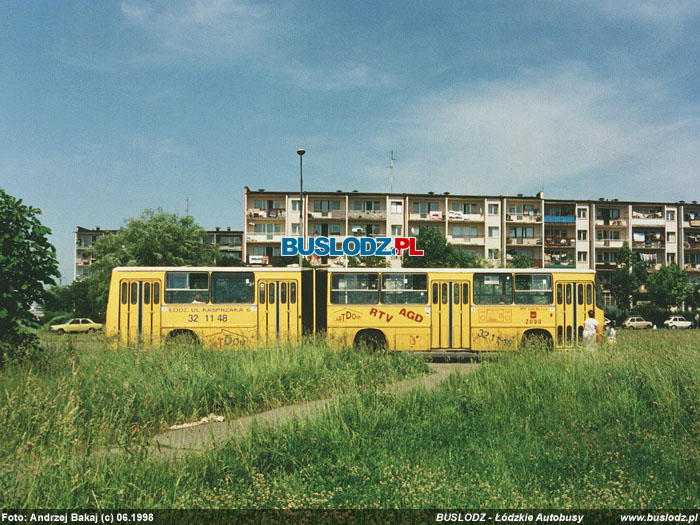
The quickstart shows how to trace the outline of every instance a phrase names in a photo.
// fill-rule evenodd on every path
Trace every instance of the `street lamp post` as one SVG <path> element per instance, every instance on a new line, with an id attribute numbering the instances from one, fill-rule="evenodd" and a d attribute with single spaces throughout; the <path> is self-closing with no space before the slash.
<path id="1" fill-rule="evenodd" d="M 300 216 L 300 231 L 302 234 L 302 246 L 304 246 L 306 238 L 305 225 L 303 193 L 303 156 L 305 153 L 305 149 L 298 149 L 297 153 L 300 159 L 300 204 L 299 208 Z M 299 263 L 300 271 L 303 267 L 303 256 L 300 251 L 299 256 Z"/>

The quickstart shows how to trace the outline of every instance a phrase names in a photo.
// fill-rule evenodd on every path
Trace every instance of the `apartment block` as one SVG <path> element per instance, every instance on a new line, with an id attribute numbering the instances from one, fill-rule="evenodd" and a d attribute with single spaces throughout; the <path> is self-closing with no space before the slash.
<path id="1" fill-rule="evenodd" d="M 280 241 L 283 236 L 334 236 L 341 242 L 345 237 L 417 235 L 423 228 L 434 228 L 441 232 L 453 246 L 481 257 L 495 267 L 503 267 L 517 255 L 529 257 L 537 267 L 595 269 L 605 284 L 617 266 L 616 256 L 625 241 L 651 270 L 663 264 L 679 264 L 687 271 L 692 281 L 700 282 L 700 207 L 699 203 L 622 202 L 617 199 L 582 200 L 570 199 L 545 199 L 542 193 L 532 196 L 479 196 L 426 193 L 414 194 L 352 192 L 305 192 L 303 197 L 304 217 L 302 217 L 299 192 L 270 192 L 263 189 L 253 190 L 246 187 L 244 191 L 244 210 L 245 218 L 243 255 L 247 263 L 267 264 L 280 253 Z M 312 264 L 342 266 L 348 261 L 342 257 L 334 259 L 313 259 Z M 401 266 L 400 258 L 392 257 L 391 266 Z"/>
<path id="2" fill-rule="evenodd" d="M 96 259 L 90 254 L 90 249 L 99 238 L 106 235 L 118 232 L 118 230 L 104 230 L 99 227 L 93 229 L 89 229 L 78 226 L 75 233 L 76 238 L 74 276 L 74 280 L 79 279 L 88 275 L 89 267 Z M 242 259 L 243 240 L 243 232 L 239 230 L 233 230 L 229 227 L 224 230 L 217 226 L 216 229 L 208 231 L 204 242 L 218 245 L 220 251 L 229 255 Z"/>

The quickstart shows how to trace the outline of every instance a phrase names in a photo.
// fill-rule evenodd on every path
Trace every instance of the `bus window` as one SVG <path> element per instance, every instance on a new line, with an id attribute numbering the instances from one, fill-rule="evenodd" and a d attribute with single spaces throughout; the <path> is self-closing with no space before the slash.
<path id="1" fill-rule="evenodd" d="M 121 286 L 121 304 L 127 304 L 128 300 L 128 290 L 127 283 L 123 282 Z"/>
<path id="2" fill-rule="evenodd" d="M 212 303 L 216 304 L 237 303 L 254 303 L 254 274 L 251 272 L 213 272 L 211 276 Z"/>
<path id="3" fill-rule="evenodd" d="M 201 301 L 205 303 L 209 302 L 209 275 L 205 272 L 166 272 L 165 297 L 163 302 L 170 303 L 192 303 L 200 295 Z"/>
<path id="4" fill-rule="evenodd" d="M 460 288 L 459 284 L 454 284 L 454 286 L 453 301 L 455 305 L 460 304 L 460 297 L 459 299 L 460 292 Z"/>
<path id="5" fill-rule="evenodd" d="M 551 274 L 515 274 L 515 304 L 552 304 L 553 297 L 552 282 L 552 278 Z"/>
<path id="6" fill-rule="evenodd" d="M 290 283 L 290 304 L 295 304 L 296 302 L 296 284 L 297 283 L 294 282 Z"/>
<path id="7" fill-rule="evenodd" d="M 566 304 L 571 306 L 572 302 L 572 285 L 570 284 L 566 284 Z M 569 337 L 571 336 L 566 336 Z"/>
<path id="8" fill-rule="evenodd" d="M 136 282 L 132 282 L 131 285 L 131 304 L 135 305 L 138 301 L 138 285 Z"/>
<path id="9" fill-rule="evenodd" d="M 427 274 L 383 273 L 381 281 L 381 302 L 385 304 L 427 304 Z"/>
<path id="10" fill-rule="evenodd" d="M 260 286 L 259 295 L 259 300 L 260 304 L 265 304 L 266 294 L 265 285 L 266 284 L 261 282 L 259 286 Z"/>
<path id="11" fill-rule="evenodd" d="M 584 303 L 583 290 L 583 286 L 582 284 L 578 284 L 578 303 L 579 305 L 583 305 Z"/>
<path id="12" fill-rule="evenodd" d="M 144 283 L 143 298 L 143 303 L 146 304 L 150 304 L 150 284 L 151 283 L 148 282 Z"/>
<path id="13" fill-rule="evenodd" d="M 282 304 L 286 304 L 287 302 L 287 283 L 282 282 L 281 284 L 280 282 L 280 303 Z"/>
<path id="14" fill-rule="evenodd" d="M 268 304 L 274 304 L 275 302 L 275 283 L 270 282 L 272 283 L 268 283 Z"/>
<path id="15" fill-rule="evenodd" d="M 331 304 L 377 304 L 379 300 L 379 277 L 378 273 L 332 273 L 331 290 Z"/>
<path id="16" fill-rule="evenodd" d="M 558 284 L 557 287 L 557 304 L 561 305 L 563 301 L 563 297 L 562 284 Z"/>
<path id="17" fill-rule="evenodd" d="M 512 304 L 513 286 L 511 274 L 502 274 L 474 274 L 474 304 Z"/>
<path id="18" fill-rule="evenodd" d="M 159 304 L 160 299 L 159 294 L 159 282 L 155 282 L 153 285 L 153 303 L 155 304 Z"/>
<path id="19" fill-rule="evenodd" d="M 438 304 L 439 302 L 438 284 L 434 282 L 433 286 L 432 293 L 433 296 L 432 301 L 433 304 Z"/>
<path id="20" fill-rule="evenodd" d="M 592 286 L 591 284 L 587 284 L 586 289 L 586 303 L 589 307 L 593 304 L 592 299 Z"/>
<path id="21" fill-rule="evenodd" d="M 468 283 L 464 283 L 462 286 L 462 303 L 464 304 L 468 304 L 469 302 L 469 298 L 468 291 L 469 287 Z"/>
<path id="22" fill-rule="evenodd" d="M 446 283 L 441 284 L 442 296 L 442 304 L 447 304 L 448 302 L 448 288 Z"/>

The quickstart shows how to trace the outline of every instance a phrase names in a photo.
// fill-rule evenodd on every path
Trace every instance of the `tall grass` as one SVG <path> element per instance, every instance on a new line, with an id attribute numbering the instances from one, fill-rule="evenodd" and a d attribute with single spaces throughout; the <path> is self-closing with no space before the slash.
<path id="1" fill-rule="evenodd" d="M 500 360 L 485 363 L 470 376 L 453 375 L 434 392 L 419 390 L 403 394 L 369 392 L 347 397 L 316 419 L 294 422 L 275 429 L 257 429 L 212 452 L 172 462 L 147 458 L 144 451 L 110 458 L 82 456 L 73 462 L 44 456 L 42 467 L 23 485 L 4 483 L 0 495 L 10 506 L 201 507 L 224 508 L 296 507 L 423 508 L 525 507 L 692 508 L 700 507 L 700 452 L 698 448 L 700 393 L 700 357 L 696 332 L 620 333 L 616 349 L 602 348 L 593 353 L 581 351 L 551 352 L 533 350 L 505 355 Z M 55 418 L 72 419 L 69 402 Z"/>
<path id="2" fill-rule="evenodd" d="M 19 489 L 12 481 L 13 473 L 48 475 L 61 475 L 55 470 L 86 458 L 97 448 L 121 447 L 133 454 L 155 433 L 173 424 L 191 421 L 212 413 L 231 419 L 292 403 L 351 392 L 426 372 L 427 366 L 415 357 L 329 349 L 321 342 L 261 350 L 222 351 L 182 345 L 145 350 L 124 348 L 112 350 L 95 338 L 78 340 L 69 338 L 66 344 L 54 343 L 32 362 L 11 364 L 0 372 L 0 425 L 3 430 L 0 448 L 0 491 Z M 23 486 L 25 490 L 28 477 L 23 474 Z"/>

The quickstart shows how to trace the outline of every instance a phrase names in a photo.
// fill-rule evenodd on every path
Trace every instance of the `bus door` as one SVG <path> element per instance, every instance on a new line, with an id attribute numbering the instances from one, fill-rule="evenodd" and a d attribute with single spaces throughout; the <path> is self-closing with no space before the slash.
<path id="1" fill-rule="evenodd" d="M 584 321 L 587 317 L 587 311 L 592 308 L 592 284 L 570 281 L 559 281 L 556 286 L 557 345 L 570 346 L 577 344 L 582 338 Z"/>
<path id="2" fill-rule="evenodd" d="M 300 321 L 299 308 L 299 293 L 297 280 L 260 280 L 258 286 L 258 339 L 260 343 L 269 345 L 279 343 L 295 342 L 298 338 Z"/>
<path id="3" fill-rule="evenodd" d="M 159 280 L 121 280 L 120 285 L 120 295 L 119 322 L 118 330 L 120 344 L 134 344 L 143 343 L 147 345 L 158 342 L 160 333 L 160 318 L 161 284 Z"/>
<path id="4" fill-rule="evenodd" d="M 471 332 L 470 328 L 469 281 L 433 281 L 431 297 L 431 349 L 467 349 L 471 347 L 470 340 Z"/>

